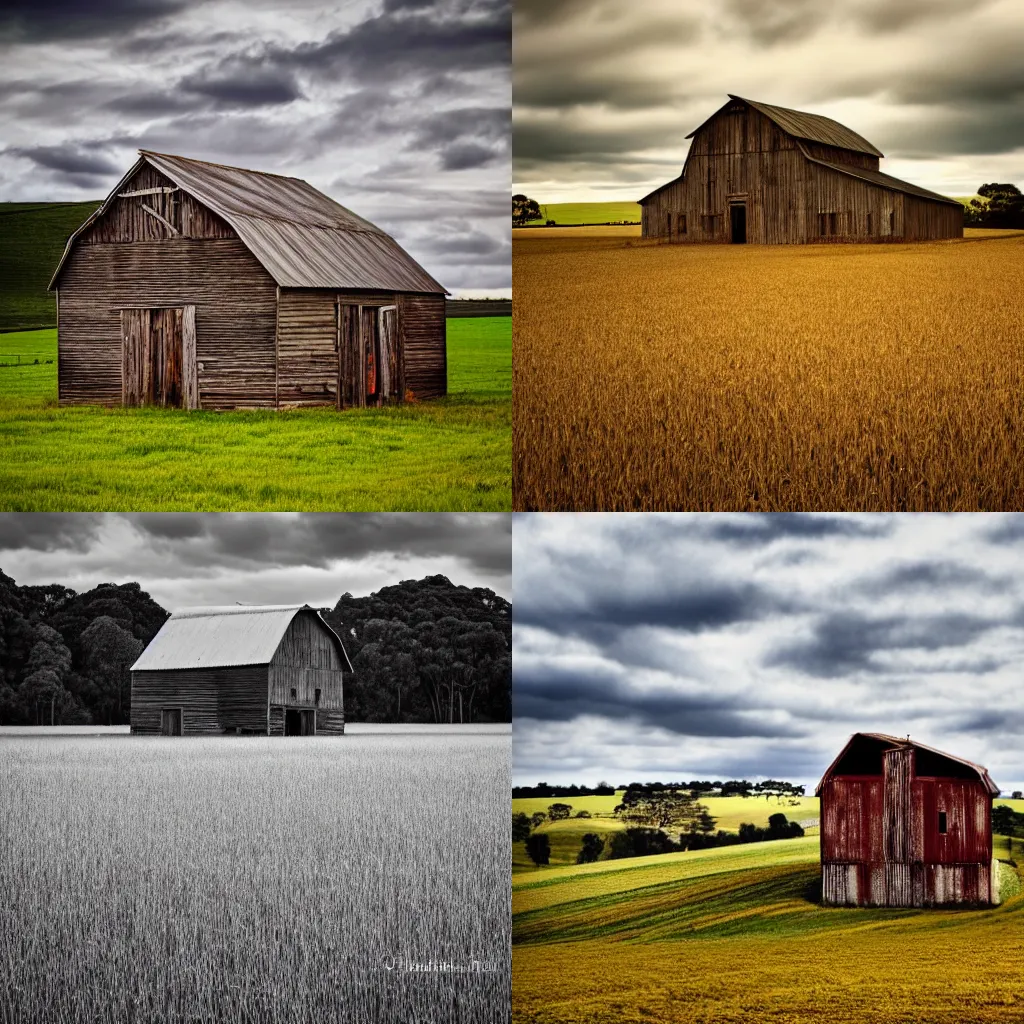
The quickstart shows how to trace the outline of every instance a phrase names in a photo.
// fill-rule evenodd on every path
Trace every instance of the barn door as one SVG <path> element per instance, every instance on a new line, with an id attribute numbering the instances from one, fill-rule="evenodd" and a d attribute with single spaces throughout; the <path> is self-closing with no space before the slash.
<path id="1" fill-rule="evenodd" d="M 194 306 L 169 308 L 139 309 L 122 309 L 121 316 L 123 345 L 122 358 L 122 401 L 125 406 L 155 405 L 163 407 L 198 408 L 198 389 Z"/>
<path id="2" fill-rule="evenodd" d="M 178 708 L 166 708 L 161 710 L 161 734 L 167 736 L 179 736 L 183 735 L 182 722 L 182 709 Z"/>
<path id="3" fill-rule="evenodd" d="M 380 384 L 380 393 L 383 401 L 395 399 L 401 400 L 403 396 L 401 388 L 401 357 L 398 330 L 397 306 L 385 306 L 379 308 L 378 323 L 381 379 Z"/>
<path id="4" fill-rule="evenodd" d="M 301 735 L 315 735 L 316 730 L 315 725 L 315 710 L 303 710 L 300 712 L 301 718 Z"/>
<path id="5" fill-rule="evenodd" d="M 735 203 L 730 205 L 731 233 L 731 242 L 734 244 L 743 244 L 747 242 L 746 225 L 746 205 L 741 203 Z"/>
<path id="6" fill-rule="evenodd" d="M 398 328 L 397 306 L 375 306 L 338 303 L 338 343 L 339 363 L 338 408 L 380 406 L 390 399 L 404 397 L 404 382 L 402 346 Z"/>

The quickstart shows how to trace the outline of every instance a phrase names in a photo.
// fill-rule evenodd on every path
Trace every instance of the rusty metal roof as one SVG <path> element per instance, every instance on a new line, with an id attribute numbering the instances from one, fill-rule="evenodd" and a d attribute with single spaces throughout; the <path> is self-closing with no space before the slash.
<path id="1" fill-rule="evenodd" d="M 891 190 L 899 191 L 914 196 L 957 206 L 962 206 L 957 200 L 935 193 L 882 172 L 853 166 L 826 161 L 808 156 L 811 161 L 839 172 Z"/>
<path id="2" fill-rule="evenodd" d="M 307 605 L 281 605 L 277 606 L 235 606 L 190 608 L 173 613 L 133 665 L 131 671 L 185 670 L 266 664 L 271 661 L 290 624 L 297 614 L 306 613 L 314 615 L 335 641 L 345 663 L 351 669 L 342 641 L 315 609 Z"/>
<path id="3" fill-rule="evenodd" d="M 751 100 L 728 93 L 730 101 L 739 101 L 747 104 L 762 113 L 788 134 L 797 138 L 880 157 L 884 155 L 860 135 L 831 118 Z M 690 138 L 712 119 L 709 118 L 685 137 Z M 713 117 L 720 113 L 724 107 L 716 111 Z"/>
<path id="4" fill-rule="evenodd" d="M 824 783 L 831 775 L 834 769 L 848 749 L 858 738 L 868 738 L 884 744 L 888 747 L 909 747 L 927 751 L 952 761 L 965 765 L 973 770 L 991 795 L 996 796 L 1000 791 L 989 775 L 986 768 L 973 762 L 906 737 L 898 737 L 887 734 L 867 732 L 853 734 L 837 756 L 829 766 L 815 790 L 815 794 L 819 794 Z"/>
<path id="5" fill-rule="evenodd" d="M 140 150 L 140 160 L 118 185 L 97 212 L 72 235 L 51 282 L 52 289 L 76 237 L 107 210 L 125 181 L 143 163 L 147 162 L 224 219 L 281 287 L 327 288 L 446 294 L 446 290 L 421 267 L 391 236 L 300 179 L 234 167 L 172 155 Z"/>

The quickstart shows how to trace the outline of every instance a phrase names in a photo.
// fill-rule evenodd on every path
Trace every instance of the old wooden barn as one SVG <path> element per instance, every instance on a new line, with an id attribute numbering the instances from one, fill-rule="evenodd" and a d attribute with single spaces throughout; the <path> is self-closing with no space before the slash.
<path id="1" fill-rule="evenodd" d="M 728 102 L 686 137 L 693 139 L 681 175 L 642 198 L 642 236 L 678 243 L 730 243 L 893 242 L 963 237 L 963 209 L 958 202 L 879 171 L 880 151 L 855 132 L 830 118 L 749 100 L 730 94 Z"/>
<path id="2" fill-rule="evenodd" d="M 60 404 L 153 405 L 208 409 L 376 406 L 403 401 L 409 392 L 421 400 L 446 394 L 445 291 L 392 237 L 300 180 L 141 150 L 140 157 L 99 208 L 70 238 L 49 287 L 57 292 Z"/>
<path id="3" fill-rule="evenodd" d="M 343 644 L 317 611 L 307 606 L 239 606 L 189 609 L 173 613 L 131 668 L 131 732 L 140 734 L 189 735 L 233 733 L 275 735 L 339 735 L 344 732 L 343 671 L 352 671 Z"/>
<path id="4" fill-rule="evenodd" d="M 997 901 L 991 829 L 992 798 L 999 792 L 984 767 L 904 738 L 872 733 L 855 733 L 825 773 L 816 791 L 821 803 L 820 832 L 823 903 L 834 905 L 916 907 L 961 904 L 989 904 Z"/>

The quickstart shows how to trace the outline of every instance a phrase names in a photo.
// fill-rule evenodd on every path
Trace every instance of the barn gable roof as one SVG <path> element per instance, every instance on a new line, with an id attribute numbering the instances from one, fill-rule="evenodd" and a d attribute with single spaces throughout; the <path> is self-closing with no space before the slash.
<path id="1" fill-rule="evenodd" d="M 172 614 L 132 667 L 130 671 L 186 670 L 267 664 L 272 660 L 290 624 L 298 614 L 313 614 L 334 641 L 344 662 L 352 669 L 341 640 L 316 610 L 307 605 L 282 605 L 278 606 L 234 606 L 189 608 Z"/>
<path id="2" fill-rule="evenodd" d="M 49 286 L 53 288 L 76 238 L 110 207 L 125 182 L 145 163 L 154 167 L 177 185 L 219 215 L 228 223 L 280 287 L 351 289 L 443 294 L 447 292 L 387 233 L 339 204 L 301 179 L 212 163 L 179 156 L 140 150 L 140 159 L 107 198 L 102 206 L 71 236 Z"/>
<path id="3" fill-rule="evenodd" d="M 884 156 L 877 148 L 853 130 L 828 117 L 764 103 L 729 94 L 730 101 L 686 137 L 691 138 L 711 120 L 729 106 L 731 102 L 739 101 L 748 105 L 766 116 L 785 132 L 796 138 L 879 157 Z"/>
<path id="4" fill-rule="evenodd" d="M 829 766 L 815 790 L 816 795 L 820 795 L 823 786 L 831 777 L 847 752 L 854 744 L 866 740 L 877 742 L 883 750 L 898 747 L 908 747 L 929 753 L 966 767 L 972 771 L 990 794 L 994 796 L 1000 792 L 984 767 L 968 760 L 909 739 L 909 737 L 899 737 L 878 733 L 854 733 L 838 755 Z"/>

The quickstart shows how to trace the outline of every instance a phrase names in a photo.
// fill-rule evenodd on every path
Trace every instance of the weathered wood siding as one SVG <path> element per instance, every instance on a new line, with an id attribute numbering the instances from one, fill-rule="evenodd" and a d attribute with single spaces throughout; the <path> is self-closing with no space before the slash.
<path id="1" fill-rule="evenodd" d="M 398 304 L 398 324 L 405 355 L 405 388 L 418 399 L 439 397 L 447 394 L 447 370 L 445 304 L 443 295 L 401 295 Z"/>
<path id="2" fill-rule="evenodd" d="M 283 408 L 311 406 L 336 406 L 339 374 L 339 358 L 336 293 L 332 291 L 281 289 L 278 316 L 278 405 Z"/>
<path id="3" fill-rule="evenodd" d="M 721 112 L 695 133 L 681 179 L 671 183 L 642 203 L 642 236 L 677 243 L 727 243 L 731 241 L 730 205 L 739 203 L 746 207 L 746 242 L 756 244 L 911 241 L 962 237 L 963 214 L 959 205 L 930 201 L 846 175 L 815 162 L 810 157 L 878 171 L 878 157 L 820 144 L 794 140 L 758 111 L 749 107 Z"/>
<path id="4" fill-rule="evenodd" d="M 76 240 L 76 245 L 102 244 L 115 242 L 160 241 L 172 236 L 172 232 L 156 217 L 146 211 L 145 206 L 157 213 L 185 238 L 236 238 L 236 233 L 222 218 L 190 195 L 180 190 L 170 192 L 115 199 L 110 208 Z M 174 183 L 150 165 L 144 165 L 118 192 L 123 193 L 158 187 L 175 188 Z"/>
<path id="5" fill-rule="evenodd" d="M 344 727 L 343 681 L 341 656 L 333 639 L 315 615 L 299 612 L 292 621 L 269 666 L 268 679 L 269 703 L 272 709 L 289 707 L 317 709 L 317 733 L 343 733 Z M 272 728 L 277 716 L 272 712 Z M 283 731 L 283 711 L 280 724 Z M 319 702 L 316 693 L 319 688 Z"/>
<path id="6" fill-rule="evenodd" d="M 821 827 L 822 897 L 825 904 L 902 907 L 992 903 L 997 896 L 992 883 L 991 796 L 980 781 L 970 779 L 918 777 L 913 748 L 901 747 L 884 751 L 881 776 L 832 776 L 821 790 Z M 945 834 L 939 828 L 940 811 L 945 815 Z"/>
<path id="7" fill-rule="evenodd" d="M 240 240 L 225 238 L 197 239 L 170 237 L 159 240 L 76 245 L 61 274 L 58 319 L 58 372 L 60 404 L 121 404 L 122 395 L 122 347 L 120 306 L 164 308 L 195 306 L 195 336 L 199 407 L 209 410 L 275 406 L 275 338 L 276 284 Z"/>
<path id="8" fill-rule="evenodd" d="M 183 735 L 220 734 L 241 729 L 247 732 L 267 732 L 267 665 L 192 670 L 169 670 L 132 672 L 131 729 L 133 734 L 160 735 L 162 708 L 181 707 Z"/>

